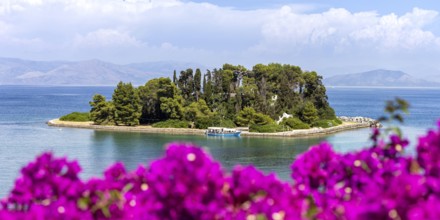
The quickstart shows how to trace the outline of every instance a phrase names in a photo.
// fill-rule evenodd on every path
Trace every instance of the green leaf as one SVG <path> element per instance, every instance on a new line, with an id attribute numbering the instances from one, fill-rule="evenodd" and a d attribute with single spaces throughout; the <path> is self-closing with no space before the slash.
<path id="1" fill-rule="evenodd" d="M 397 114 L 393 116 L 393 118 L 401 123 L 403 123 L 404 119 L 403 118 L 400 114 Z"/>
<path id="2" fill-rule="evenodd" d="M 88 207 L 90 202 L 90 198 L 88 197 L 83 197 L 79 199 L 77 203 L 77 206 L 82 210 L 87 210 Z"/>
<path id="3" fill-rule="evenodd" d="M 256 220 L 267 220 L 268 219 L 265 214 L 259 214 L 256 216 Z"/>
<path id="4" fill-rule="evenodd" d="M 108 206 L 102 207 L 101 212 L 102 210 L 102 212 L 106 218 L 110 218 L 111 216 L 111 212 L 110 214 L 109 207 Z"/>
<path id="5" fill-rule="evenodd" d="M 123 193 L 125 193 L 129 191 L 133 188 L 134 184 L 130 183 L 128 183 L 128 184 L 124 186 L 124 188 L 120 191 Z"/>
<path id="6" fill-rule="evenodd" d="M 315 218 L 318 213 L 318 207 L 317 207 L 315 202 L 312 196 L 309 196 L 307 199 L 309 206 L 309 208 L 306 213 L 306 218 L 309 219 L 315 219 Z"/>

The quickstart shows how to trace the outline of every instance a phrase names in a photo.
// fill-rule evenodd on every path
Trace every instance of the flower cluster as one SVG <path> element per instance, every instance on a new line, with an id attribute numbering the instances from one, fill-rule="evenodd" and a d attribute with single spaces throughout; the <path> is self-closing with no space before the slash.
<path id="1" fill-rule="evenodd" d="M 21 176 L 16 180 L 15 185 L 8 197 L 2 200 L 0 206 L 0 219 L 199 219 L 256 219 L 294 219 L 440 219 L 440 191 L 440 121 L 437 130 L 428 132 L 426 136 L 420 138 L 417 147 L 417 157 L 409 156 L 403 153 L 409 142 L 396 135 L 391 135 L 386 139 L 381 139 L 379 130 L 374 130 L 372 139 L 374 143 L 371 147 L 355 152 L 341 154 L 333 151 L 332 146 L 325 142 L 311 148 L 306 152 L 296 158 L 291 167 L 292 171 L 292 182 L 283 182 L 273 174 L 265 174 L 252 166 L 243 167 L 238 165 L 229 173 L 225 172 L 219 163 L 215 161 L 199 147 L 178 143 L 169 144 L 164 157 L 153 162 L 148 167 L 140 166 L 132 171 L 127 171 L 122 163 L 116 163 L 106 170 L 102 178 L 93 178 L 86 181 L 81 180 L 78 175 L 81 169 L 77 162 L 55 157 L 49 153 L 44 153 L 21 170 Z"/>

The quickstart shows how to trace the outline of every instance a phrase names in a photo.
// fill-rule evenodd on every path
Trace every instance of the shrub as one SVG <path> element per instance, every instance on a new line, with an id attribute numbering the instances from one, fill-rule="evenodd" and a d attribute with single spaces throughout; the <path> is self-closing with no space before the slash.
<path id="1" fill-rule="evenodd" d="M 242 126 L 248 126 L 253 123 L 253 119 L 256 112 L 252 107 L 245 107 L 240 111 L 236 117 L 236 121 L 237 125 Z"/>
<path id="2" fill-rule="evenodd" d="M 195 121 L 195 127 L 199 129 L 205 129 L 209 127 L 223 127 L 232 128 L 236 127 L 235 123 L 232 120 L 228 119 L 221 119 L 220 117 L 216 116 L 214 117 L 197 117 Z"/>
<path id="3" fill-rule="evenodd" d="M 314 127 L 328 128 L 331 127 L 336 126 L 342 124 L 342 123 L 343 122 L 338 119 L 335 119 L 331 120 L 320 120 L 316 121 L 311 125 Z"/>
<path id="4" fill-rule="evenodd" d="M 278 125 L 274 123 L 270 124 L 262 125 L 258 125 L 254 124 L 249 127 L 250 132 L 268 133 L 280 132 L 284 131 L 284 129 L 282 125 Z"/>
<path id="5" fill-rule="evenodd" d="M 258 125 L 266 125 L 273 124 L 274 122 L 274 120 L 268 115 L 266 115 L 262 113 L 256 113 L 254 116 L 254 123 Z"/>
<path id="6" fill-rule="evenodd" d="M 313 124 L 319 118 L 318 114 L 318 110 L 316 108 L 313 103 L 308 101 L 304 105 L 299 116 L 301 120 L 309 124 Z"/>
<path id="7" fill-rule="evenodd" d="M 235 119 L 236 123 L 240 126 L 248 126 L 254 124 L 261 125 L 265 125 L 274 123 L 274 120 L 268 115 L 266 115 L 262 113 L 257 113 L 253 108 L 249 107 L 246 107 L 242 110 L 241 110 Z"/>
<path id="8" fill-rule="evenodd" d="M 214 126 L 214 122 L 213 118 L 207 117 L 197 117 L 194 122 L 195 127 L 199 129 L 205 129 L 209 127 Z"/>
<path id="9" fill-rule="evenodd" d="M 209 117 L 213 116 L 213 114 L 209 108 L 206 103 L 203 99 L 199 99 L 199 101 L 195 102 L 193 102 L 188 106 L 184 108 L 184 119 L 193 122 L 195 122 L 197 118 L 204 117 Z"/>
<path id="10" fill-rule="evenodd" d="M 283 125 L 291 129 L 309 129 L 310 127 L 309 125 L 303 122 L 298 118 L 294 117 L 289 117 L 291 118 L 286 118 L 279 124 L 282 125 Z"/>
<path id="11" fill-rule="evenodd" d="M 90 113 L 88 112 L 72 112 L 72 113 L 65 115 L 61 117 L 60 118 L 61 121 L 65 121 L 82 122 L 86 122 L 91 120 L 90 117 Z"/>
<path id="12" fill-rule="evenodd" d="M 340 119 L 336 118 L 332 120 L 338 125 L 341 125 L 343 123 Z"/>
<path id="13" fill-rule="evenodd" d="M 152 127 L 159 128 L 189 128 L 189 123 L 187 121 L 183 121 L 175 119 L 169 119 L 169 120 L 158 122 L 153 124 Z"/>
<path id="14" fill-rule="evenodd" d="M 237 126 L 235 124 L 232 120 L 228 119 L 223 119 L 225 120 L 221 120 L 219 124 L 220 128 L 221 127 L 233 128 Z"/>
<path id="15" fill-rule="evenodd" d="M 323 107 L 318 110 L 318 114 L 320 119 L 328 119 L 330 120 L 335 119 L 337 118 L 335 112 L 333 108 L 329 106 L 324 106 L 326 107 Z"/>

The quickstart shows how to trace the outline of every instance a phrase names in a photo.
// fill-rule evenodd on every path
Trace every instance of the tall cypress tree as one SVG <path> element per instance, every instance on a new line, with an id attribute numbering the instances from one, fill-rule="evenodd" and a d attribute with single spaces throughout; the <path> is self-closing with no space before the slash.
<path id="1" fill-rule="evenodd" d="M 177 85 L 177 81 L 176 70 L 174 70 L 173 77 L 173 83 Z"/>
<path id="2" fill-rule="evenodd" d="M 206 83 L 206 75 L 203 76 L 202 91 L 202 96 L 206 101 L 205 97 L 205 93 Z"/>
<path id="3" fill-rule="evenodd" d="M 195 100 L 193 95 L 194 91 L 194 84 L 193 69 L 190 68 L 185 71 L 181 71 L 181 73 L 178 81 L 179 89 L 182 91 L 183 99 L 189 103 Z"/>
<path id="4" fill-rule="evenodd" d="M 112 98 L 115 109 L 115 113 L 114 118 L 116 125 L 121 125 L 134 126 L 139 124 L 139 119 L 141 115 L 141 111 L 142 107 L 140 103 L 140 99 L 137 90 L 133 87 L 131 83 L 123 83 L 122 81 L 118 83 L 117 87 L 114 91 Z"/>
<path id="5" fill-rule="evenodd" d="M 206 82 L 204 87 L 203 88 L 204 98 L 209 107 L 210 106 L 212 105 L 212 97 L 213 93 L 212 88 L 212 83 L 211 72 L 208 70 L 204 78 L 206 78 Z"/>
<path id="6" fill-rule="evenodd" d="M 197 102 L 199 99 L 199 98 L 201 91 L 201 73 L 200 69 L 197 68 L 194 76 L 194 94 Z"/>

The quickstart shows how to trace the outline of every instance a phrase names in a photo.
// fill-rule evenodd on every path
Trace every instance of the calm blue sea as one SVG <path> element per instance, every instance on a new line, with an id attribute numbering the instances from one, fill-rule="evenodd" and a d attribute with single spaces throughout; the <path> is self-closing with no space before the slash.
<path id="1" fill-rule="evenodd" d="M 45 123 L 49 120 L 74 111 L 89 111 L 88 103 L 96 92 L 110 98 L 114 87 L 47 87 L 25 86 L 0 86 L 0 186 L 0 197 L 6 196 L 21 168 L 39 154 L 45 151 L 52 151 L 58 156 L 66 156 L 71 159 L 77 159 L 83 167 L 82 177 L 87 178 L 100 175 L 105 168 L 116 161 L 123 161 L 129 169 L 134 169 L 139 163 L 146 163 L 163 155 L 165 144 L 174 141 L 192 142 L 202 146 L 212 154 L 215 159 L 220 160 L 226 170 L 238 164 L 253 164 L 266 172 L 276 172 L 282 179 L 289 179 L 290 171 L 289 167 L 294 157 L 309 147 L 322 141 L 330 141 L 336 150 L 343 152 L 355 150 L 368 145 L 369 128 L 343 132 L 323 137 L 303 138 L 213 138 L 201 136 L 169 135 L 96 131 L 92 130 L 48 127 Z M 352 116 L 363 116 L 376 118 L 384 114 L 383 107 L 386 100 L 392 99 L 397 96 L 408 100 L 412 106 L 403 129 L 407 137 L 412 141 L 419 135 L 424 133 L 428 128 L 432 128 L 440 114 L 440 90 L 434 89 L 389 89 L 367 88 L 328 88 L 329 101 L 339 115 Z"/>

